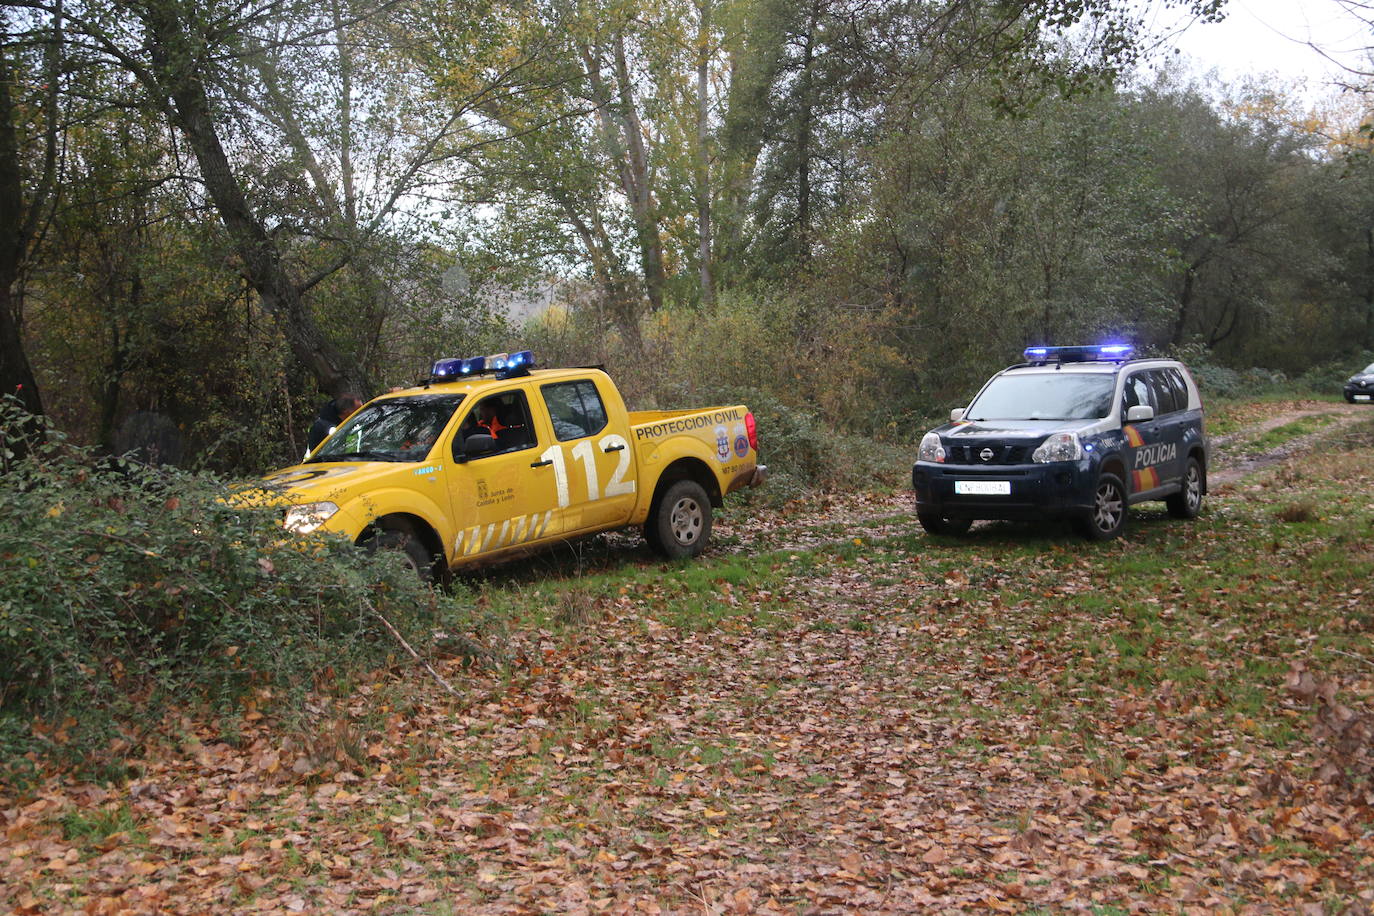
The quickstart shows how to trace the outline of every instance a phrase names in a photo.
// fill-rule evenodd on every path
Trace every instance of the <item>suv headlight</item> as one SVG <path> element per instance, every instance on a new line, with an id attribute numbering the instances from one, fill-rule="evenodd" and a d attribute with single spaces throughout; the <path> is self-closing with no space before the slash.
<path id="1" fill-rule="evenodd" d="M 939 435 L 934 432 L 928 432 L 921 441 L 918 452 L 918 461 L 942 463 L 946 460 L 946 451 L 941 442 Z"/>
<path id="2" fill-rule="evenodd" d="M 1051 435 L 1039 446 L 1033 451 L 1032 458 L 1033 463 L 1048 463 L 1080 460 L 1083 455 L 1081 443 L 1076 433 L 1065 432 Z"/>
<path id="3" fill-rule="evenodd" d="M 337 512 L 339 507 L 331 502 L 314 502 L 291 507 L 287 509 L 283 523 L 285 529 L 297 534 L 306 534 L 314 531 Z"/>

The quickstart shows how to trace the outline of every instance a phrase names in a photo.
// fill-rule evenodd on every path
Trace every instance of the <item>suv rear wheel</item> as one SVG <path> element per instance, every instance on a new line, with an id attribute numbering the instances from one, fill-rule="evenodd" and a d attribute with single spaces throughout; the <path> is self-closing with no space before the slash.
<path id="1" fill-rule="evenodd" d="M 1205 477 L 1200 464 L 1196 458 L 1189 457 L 1180 492 L 1167 498 L 1166 505 L 1170 514 L 1176 518 L 1195 519 L 1199 514 L 1202 506 Z"/>

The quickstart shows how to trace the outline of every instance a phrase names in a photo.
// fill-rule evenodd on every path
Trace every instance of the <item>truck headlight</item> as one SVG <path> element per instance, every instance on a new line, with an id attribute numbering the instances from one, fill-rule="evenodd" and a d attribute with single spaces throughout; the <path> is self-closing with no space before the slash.
<path id="1" fill-rule="evenodd" d="M 331 501 L 310 503 L 293 506 L 287 509 L 283 523 L 285 529 L 297 534 L 306 534 L 314 531 L 337 512 L 339 507 Z"/>
<path id="2" fill-rule="evenodd" d="M 1033 451 L 1032 458 L 1033 463 L 1045 463 L 1075 461 L 1083 458 L 1083 450 L 1079 439 L 1076 433 L 1063 432 L 1051 435 L 1039 446 Z"/>
<path id="3" fill-rule="evenodd" d="M 929 432 L 922 438 L 918 452 L 918 460 L 939 463 L 943 463 L 946 458 L 946 451 L 941 442 L 939 435 L 934 432 Z"/>

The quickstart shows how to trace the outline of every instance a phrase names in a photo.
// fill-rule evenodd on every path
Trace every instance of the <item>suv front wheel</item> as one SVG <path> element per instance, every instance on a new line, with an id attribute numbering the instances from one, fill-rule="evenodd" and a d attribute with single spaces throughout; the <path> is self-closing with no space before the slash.
<path id="1" fill-rule="evenodd" d="M 1098 479 L 1091 508 L 1076 520 L 1077 526 L 1083 535 L 1092 540 L 1108 540 L 1119 536 L 1125 528 L 1128 514 L 1128 505 L 1125 487 L 1118 477 L 1109 473 L 1102 473 Z"/>
<path id="2" fill-rule="evenodd" d="M 947 518 L 933 512 L 918 510 L 917 517 L 920 524 L 927 533 L 934 535 L 941 535 L 958 536 L 967 533 L 971 526 L 973 520 L 965 518 Z"/>

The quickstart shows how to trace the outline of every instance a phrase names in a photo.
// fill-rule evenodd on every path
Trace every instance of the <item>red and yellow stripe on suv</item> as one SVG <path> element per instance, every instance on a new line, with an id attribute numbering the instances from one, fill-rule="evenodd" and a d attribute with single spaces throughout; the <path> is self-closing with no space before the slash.
<path id="1" fill-rule="evenodd" d="M 1132 470 L 1132 492 L 1141 492 L 1154 489 L 1160 486 L 1160 479 L 1157 471 L 1154 467 Z M 1128 425 L 1124 427 L 1124 432 L 1128 442 L 1132 449 L 1136 449 L 1145 445 L 1144 439 L 1134 425 Z"/>

